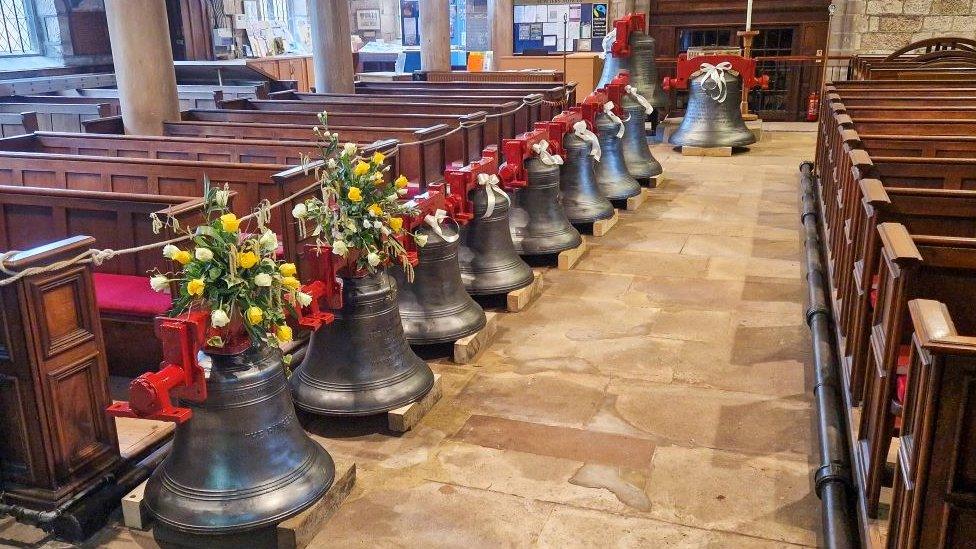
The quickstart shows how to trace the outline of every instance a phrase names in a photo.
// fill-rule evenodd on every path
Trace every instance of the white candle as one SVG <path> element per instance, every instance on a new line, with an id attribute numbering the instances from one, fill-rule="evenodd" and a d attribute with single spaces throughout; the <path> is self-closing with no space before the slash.
<path id="1" fill-rule="evenodd" d="M 751 31 L 752 20 L 752 16 L 753 0 L 748 0 L 747 8 L 746 31 Z"/>

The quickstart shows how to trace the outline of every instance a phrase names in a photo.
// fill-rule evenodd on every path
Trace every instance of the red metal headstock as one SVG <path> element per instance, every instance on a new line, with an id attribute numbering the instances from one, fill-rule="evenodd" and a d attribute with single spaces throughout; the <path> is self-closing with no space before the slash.
<path id="1" fill-rule="evenodd" d="M 616 37 L 611 47 L 611 51 L 615 57 L 625 57 L 631 55 L 631 48 L 629 44 L 631 34 L 635 32 L 646 32 L 646 14 L 637 12 L 639 13 L 632 13 L 614 21 L 613 25 L 616 32 Z"/>
<path id="2" fill-rule="evenodd" d="M 605 87 L 601 89 L 606 95 L 608 100 L 614 103 L 613 111 L 618 116 L 623 116 L 622 103 L 622 98 L 628 94 L 626 89 L 630 82 L 629 71 L 621 70 Z"/>
<path id="3" fill-rule="evenodd" d="M 460 167 L 453 167 L 445 171 L 445 183 L 430 184 L 427 189 L 441 191 L 445 197 L 446 209 L 457 222 L 464 224 L 474 218 L 474 208 L 469 198 L 469 193 L 478 187 L 478 178 L 479 174 L 493 175 L 498 173 L 498 164 L 497 147 L 493 145 L 484 150 L 482 158 L 466 166 Z"/>
<path id="4" fill-rule="evenodd" d="M 547 140 L 549 144 L 549 153 L 556 155 L 565 155 L 565 151 L 563 147 L 563 137 L 568 133 L 573 132 L 573 125 L 583 119 L 582 114 L 577 110 L 570 110 L 564 111 L 557 115 L 549 122 L 537 122 L 534 129 L 547 131 Z"/>
<path id="5" fill-rule="evenodd" d="M 343 303 L 342 293 L 343 287 L 341 280 L 338 275 L 340 268 L 348 263 L 349 259 L 334 254 L 332 248 L 326 245 L 307 244 L 305 248 L 304 254 L 311 271 L 308 275 L 314 281 L 301 287 L 302 292 L 312 297 L 312 301 L 307 307 L 303 307 L 299 304 L 295 304 L 299 325 L 315 331 L 323 325 L 333 323 L 335 316 L 330 310 L 342 309 Z"/>
<path id="6" fill-rule="evenodd" d="M 767 75 L 757 76 L 756 72 L 757 68 L 755 59 L 734 55 L 711 55 L 699 56 L 689 59 L 686 52 L 678 56 L 675 77 L 665 77 L 662 86 L 664 90 L 677 89 L 687 89 L 692 75 L 702 70 L 702 65 L 706 63 L 716 66 L 727 61 L 731 65 L 732 69 L 740 74 L 744 88 L 750 89 L 757 86 L 768 89 L 769 79 Z"/>
<path id="7" fill-rule="evenodd" d="M 606 93 L 599 89 L 593 92 L 584 98 L 583 102 L 570 110 L 578 111 L 581 115 L 583 120 L 586 121 L 588 128 L 592 131 L 596 131 L 595 118 L 597 114 L 603 112 L 603 106 L 608 100 Z"/>
<path id="8" fill-rule="evenodd" d="M 504 139 L 502 145 L 502 151 L 505 161 L 499 168 L 498 174 L 502 185 L 507 191 L 528 186 L 524 165 L 524 161 L 534 155 L 533 146 L 547 139 L 547 131 L 540 129 L 535 129 L 520 135 L 513 139 Z"/>

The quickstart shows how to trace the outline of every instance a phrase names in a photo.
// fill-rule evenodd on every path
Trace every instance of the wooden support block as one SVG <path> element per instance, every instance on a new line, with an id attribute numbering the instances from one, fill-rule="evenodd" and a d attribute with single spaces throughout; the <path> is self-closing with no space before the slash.
<path id="1" fill-rule="evenodd" d="M 539 271 L 534 271 L 534 278 L 532 283 L 526 287 L 507 293 L 507 312 L 519 312 L 527 308 L 530 303 L 540 296 L 543 290 L 543 274 Z"/>
<path id="2" fill-rule="evenodd" d="M 148 481 L 144 481 L 122 498 L 121 504 L 123 515 L 123 522 L 127 527 L 139 530 L 146 530 L 149 526 L 150 517 L 144 509 L 142 505 L 146 485 Z"/>
<path id="3" fill-rule="evenodd" d="M 640 194 L 631 197 L 626 200 L 626 210 L 631 211 L 638 209 L 644 202 L 648 198 L 649 189 L 642 188 Z"/>
<path id="4" fill-rule="evenodd" d="M 356 475 L 356 468 L 355 463 L 344 462 L 340 460 L 336 462 L 336 475 L 335 480 L 325 495 L 310 508 L 295 516 L 284 521 L 277 526 L 277 548 L 282 549 L 302 549 L 308 546 L 314 537 L 321 532 L 322 528 L 335 513 L 351 491 L 355 483 Z"/>
<path id="5" fill-rule="evenodd" d="M 567 270 L 572 269 L 585 253 L 587 248 L 587 242 L 584 238 L 578 247 L 558 253 L 558 269 L 563 270 Z"/>
<path id="6" fill-rule="evenodd" d="M 438 374 L 434 374 L 434 383 L 430 391 L 419 400 L 409 404 L 388 412 L 388 425 L 390 430 L 397 432 L 406 432 L 416 425 L 430 410 L 442 396 L 441 376 Z"/>
<path id="7" fill-rule="evenodd" d="M 600 237 L 605 235 L 619 220 L 619 212 L 615 209 L 612 217 L 605 219 L 599 220 L 593 223 L 592 233 L 594 237 Z"/>
<path id="8" fill-rule="evenodd" d="M 712 147 L 708 148 L 687 146 L 682 146 L 681 151 L 682 155 L 687 156 L 723 157 L 732 157 L 732 147 Z"/>
<path id="9" fill-rule="evenodd" d="M 454 345 L 453 354 L 454 362 L 458 364 L 468 364 L 474 361 L 475 357 L 485 348 L 489 345 L 496 335 L 497 329 L 497 314 L 494 312 L 486 312 L 486 324 L 482 329 L 475 333 L 456 341 Z"/>
<path id="10" fill-rule="evenodd" d="M 663 173 L 650 178 L 650 182 L 647 187 L 649 189 L 661 189 L 665 185 L 666 179 Z"/>

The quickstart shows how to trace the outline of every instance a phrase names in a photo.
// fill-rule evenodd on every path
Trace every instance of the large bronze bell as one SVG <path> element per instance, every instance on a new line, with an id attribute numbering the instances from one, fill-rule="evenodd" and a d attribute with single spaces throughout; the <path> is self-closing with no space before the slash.
<path id="1" fill-rule="evenodd" d="M 665 109 L 668 105 L 668 97 L 661 87 L 655 62 L 656 42 L 654 38 L 646 34 L 646 16 L 642 13 L 632 13 L 614 22 L 614 28 L 604 41 L 604 60 L 603 71 L 596 88 L 604 88 L 622 70 L 628 70 L 631 76 L 631 83 L 642 96 L 646 97 L 655 109 Z M 614 53 L 615 49 L 621 53 Z"/>
<path id="2" fill-rule="evenodd" d="M 621 106 L 625 115 L 623 122 L 625 131 L 621 141 L 621 147 L 627 172 L 645 186 L 650 183 L 650 179 L 659 175 L 663 172 L 662 166 L 653 156 L 650 150 L 645 129 L 645 121 L 647 117 L 647 110 L 629 91 L 621 100 Z M 638 93 L 633 88 L 633 94 Z M 644 99 L 641 95 L 640 99 Z"/>
<path id="3" fill-rule="evenodd" d="M 398 308 L 396 283 L 382 269 L 372 274 L 365 273 L 343 277 L 342 308 L 334 311 L 335 321 L 313 332 L 303 361 L 289 379 L 296 407 L 313 414 L 362 416 L 385 412 L 417 400 L 429 391 L 433 384 L 433 375 L 428 365 L 412 351 L 406 340 Z"/>
<path id="4" fill-rule="evenodd" d="M 727 63 L 706 66 L 688 79 L 689 95 L 687 109 L 679 127 L 670 138 L 670 143 L 677 146 L 689 146 L 706 148 L 725 147 L 744 147 L 756 142 L 756 137 L 746 126 L 740 110 L 740 99 L 742 95 L 742 79 Z"/>
<path id="5" fill-rule="evenodd" d="M 621 119 L 609 109 L 595 114 L 594 121 L 601 149 L 601 159 L 594 164 L 594 171 L 598 187 L 603 195 L 611 201 L 623 200 L 642 193 L 640 183 L 628 172 L 623 154 L 621 137 L 625 134 L 626 130 Z"/>
<path id="6" fill-rule="evenodd" d="M 599 143 L 595 135 L 587 129 L 584 122 L 580 121 L 573 132 L 566 133 L 562 141 L 565 152 L 564 161 L 560 171 L 560 186 L 562 193 L 562 203 L 566 216 L 572 224 L 585 224 L 612 217 L 614 213 L 613 204 L 603 196 L 596 183 L 594 171 L 594 159 L 595 147 L 599 148 Z"/>
<path id="7" fill-rule="evenodd" d="M 525 160 L 525 169 L 528 185 L 516 191 L 512 200 L 512 211 L 510 219 L 510 225 L 513 242 L 518 253 L 525 256 L 554 254 L 566 250 L 578 247 L 582 242 L 582 237 L 578 231 L 570 222 L 562 206 L 560 188 L 560 176 L 561 166 L 556 163 L 545 163 L 541 157 L 532 157 Z"/>
<path id="8" fill-rule="evenodd" d="M 391 266 L 391 273 L 397 284 L 400 316 L 407 341 L 412 344 L 433 344 L 451 342 L 480 331 L 486 325 L 486 316 L 482 309 L 465 290 L 458 261 L 458 250 L 460 246 L 460 233 L 449 223 L 443 224 L 443 209 L 430 218 L 430 222 L 414 231 L 428 237 L 427 244 L 418 250 L 419 263 L 414 269 L 414 279 L 409 283 L 401 266 Z"/>
<path id="9" fill-rule="evenodd" d="M 143 505 L 162 524 L 182 533 L 202 535 L 229 534 L 253 530 L 278 523 L 308 507 L 321 497 L 332 484 L 335 473 L 333 460 L 321 446 L 309 438 L 298 422 L 288 388 L 280 350 L 268 347 L 253 347 L 243 353 L 234 355 L 212 355 L 209 377 L 206 381 L 206 401 L 181 403 L 192 411 L 192 418 L 177 425 L 171 452 L 147 481 Z"/>

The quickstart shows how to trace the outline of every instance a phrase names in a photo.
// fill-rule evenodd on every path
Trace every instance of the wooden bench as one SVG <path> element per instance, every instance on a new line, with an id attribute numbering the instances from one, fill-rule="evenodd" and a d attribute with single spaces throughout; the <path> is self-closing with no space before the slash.
<path id="1" fill-rule="evenodd" d="M 26 134 L 38 131 L 39 127 L 37 112 L 5 113 L 0 112 L 0 137 L 8 137 Z"/>
<path id="2" fill-rule="evenodd" d="M 195 108 L 216 109 L 219 100 L 236 99 L 267 99 L 269 94 L 267 84 L 256 84 L 254 85 L 177 85 L 177 91 L 181 110 Z M 97 89 L 82 89 L 66 90 L 56 93 L 62 97 L 70 97 L 119 100 L 118 90 L 114 88 L 99 88 Z"/>
<path id="3" fill-rule="evenodd" d="M 37 114 L 38 126 L 39 130 L 54 131 L 69 131 L 80 132 L 82 128 L 82 121 L 99 118 L 113 114 L 111 106 L 105 103 L 90 104 L 80 103 L 69 104 L 45 103 L 12 103 L 0 101 L 0 112 L 9 113 L 35 112 Z"/>
<path id="4" fill-rule="evenodd" d="M 565 80 L 563 71 L 550 71 L 546 70 L 536 71 L 455 71 L 422 71 L 414 74 L 421 76 L 426 82 L 477 83 L 492 82 L 540 83 L 563 83 Z"/>
<path id="5" fill-rule="evenodd" d="M 543 95 L 542 119 L 546 120 L 550 119 L 567 105 L 576 105 L 575 82 L 556 86 L 548 84 L 515 83 L 446 83 L 412 81 L 414 82 L 360 82 L 356 84 L 356 94 L 385 95 L 426 95 L 461 94 L 469 95 L 538 93 Z"/>

